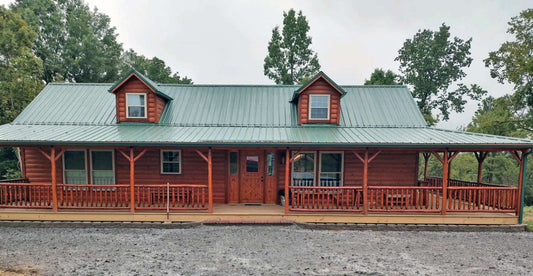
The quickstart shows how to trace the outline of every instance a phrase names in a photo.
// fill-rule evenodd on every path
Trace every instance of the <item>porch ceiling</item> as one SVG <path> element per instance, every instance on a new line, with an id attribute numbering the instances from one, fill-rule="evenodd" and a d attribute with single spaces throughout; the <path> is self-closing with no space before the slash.
<path id="1" fill-rule="evenodd" d="M 332 127 L 321 126 L 281 127 L 266 127 L 194 126 L 186 127 L 130 124 L 106 125 L 8 124 L 0 126 L 0 145 L 41 145 L 60 144 L 71 145 L 77 144 L 90 145 L 229 145 L 310 146 L 401 147 L 434 147 L 443 146 L 466 147 L 501 147 L 528 148 L 533 147 L 533 140 L 438 129 L 426 127 L 394 127 L 384 128 L 376 127 L 360 128 L 336 126 Z"/>

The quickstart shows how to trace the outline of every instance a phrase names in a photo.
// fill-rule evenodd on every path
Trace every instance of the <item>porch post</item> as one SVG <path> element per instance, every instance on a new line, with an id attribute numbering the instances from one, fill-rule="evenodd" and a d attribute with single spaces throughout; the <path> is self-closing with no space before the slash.
<path id="1" fill-rule="evenodd" d="M 135 188 L 134 166 L 135 162 L 134 158 L 134 154 L 133 147 L 130 147 L 129 157 L 130 165 L 130 209 L 131 213 L 135 213 L 135 193 L 134 186 Z"/>
<path id="2" fill-rule="evenodd" d="M 527 163 L 527 159 L 528 155 L 532 153 L 533 148 L 532 150 L 528 151 L 530 152 L 523 151 L 522 157 L 521 172 L 519 182 L 519 195 L 520 193 L 519 202 L 520 205 L 518 209 L 517 207 L 519 214 L 519 224 L 523 224 L 523 215 L 524 201 L 526 174 Z"/>
<path id="3" fill-rule="evenodd" d="M 447 206 L 447 190 L 449 178 L 449 169 L 448 164 L 449 166 L 449 160 L 448 149 L 445 149 L 443 159 L 443 167 L 442 188 L 442 202 L 441 215 L 445 215 L 446 214 Z"/>
<path id="4" fill-rule="evenodd" d="M 424 180 L 426 180 L 428 173 L 428 168 L 429 158 L 431 154 L 432 153 L 426 152 L 423 153 L 424 161 Z"/>
<path id="5" fill-rule="evenodd" d="M 51 164 L 51 168 L 52 188 L 53 210 L 54 212 L 58 212 L 58 205 L 57 190 L 57 186 L 56 165 L 56 154 L 55 149 L 52 145 L 51 149 L 50 160 Z"/>
<path id="6" fill-rule="evenodd" d="M 368 149 L 365 150 L 364 160 L 363 183 L 363 214 L 368 214 Z"/>
<path id="7" fill-rule="evenodd" d="M 213 186 L 212 167 L 212 151 L 211 147 L 209 147 L 208 152 L 208 213 L 212 213 L 213 211 Z"/>
<path id="8" fill-rule="evenodd" d="M 289 179 L 290 161 L 290 157 L 289 150 L 287 147 L 285 155 L 285 187 L 284 191 L 285 201 L 285 214 L 288 214 L 289 212 Z"/>
<path id="9" fill-rule="evenodd" d="M 486 158 L 488 154 L 488 152 L 482 152 L 480 151 L 478 155 L 478 152 L 474 152 L 475 155 L 478 162 L 477 183 L 482 183 L 482 172 L 483 168 L 482 167 L 483 163 Z"/>

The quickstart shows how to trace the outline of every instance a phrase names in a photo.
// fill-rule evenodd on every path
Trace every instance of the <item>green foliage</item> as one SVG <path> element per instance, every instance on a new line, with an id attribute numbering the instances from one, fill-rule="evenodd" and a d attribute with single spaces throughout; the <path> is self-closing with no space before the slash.
<path id="1" fill-rule="evenodd" d="M 11 179 L 20 178 L 21 176 L 18 159 L 17 158 L 16 153 L 14 148 L 8 148 L 4 147 L 0 149 L 0 179 Z"/>
<path id="2" fill-rule="evenodd" d="M 276 84 L 300 84 L 304 78 L 308 78 L 318 73 L 320 69 L 318 58 L 316 54 L 310 47 L 312 40 L 308 33 L 310 28 L 306 18 L 300 10 L 297 15 L 292 8 L 288 12 L 284 12 L 283 28 L 281 34 L 278 25 L 273 29 L 271 41 L 268 46 L 268 54 L 264 60 L 264 75 L 275 81 Z"/>
<path id="3" fill-rule="evenodd" d="M 533 9 L 528 9 L 521 12 L 519 16 L 513 17 L 509 23 L 508 33 L 514 36 L 514 41 L 503 43 L 497 51 L 490 52 L 488 58 L 484 60 L 486 66 L 490 68 L 490 75 L 501 83 L 508 82 L 514 85 L 515 91 L 512 98 L 515 109 L 515 120 L 517 127 L 527 131 L 529 137 L 533 137 L 533 35 Z"/>
<path id="4" fill-rule="evenodd" d="M 462 69 L 470 66 L 472 59 L 470 55 L 471 39 L 465 40 L 455 37 L 451 40 L 449 31 L 450 27 L 443 24 L 438 31 L 424 30 L 418 31 L 412 39 L 407 39 L 399 51 L 399 55 L 395 60 L 400 62 L 401 82 L 413 86 L 413 96 L 417 101 L 418 107 L 425 116 L 435 118 L 428 123 L 439 121 L 439 117 L 432 116 L 432 110 L 439 109 L 443 121 L 449 119 L 450 111 L 462 112 L 467 98 L 478 100 L 487 93 L 477 85 L 467 86 L 461 83 L 457 84 L 458 88 L 454 91 L 449 91 L 449 87 L 455 82 L 460 80 L 467 75 Z"/>
<path id="5" fill-rule="evenodd" d="M 520 125 L 517 123 L 518 119 L 515 112 L 515 106 L 513 103 L 511 96 L 504 96 L 499 98 L 488 97 L 481 102 L 477 111 L 472 119 L 472 122 L 467 125 L 466 130 L 472 132 L 515 137 L 527 137 L 527 131 L 520 128 Z"/>
<path id="6" fill-rule="evenodd" d="M 150 79 L 157 82 L 164 83 L 192 84 L 192 80 L 186 77 L 179 77 L 178 72 L 172 73 L 172 69 L 166 65 L 164 61 L 156 57 L 154 57 L 151 59 L 137 53 L 132 49 L 130 49 L 123 54 L 122 59 L 125 62 L 120 74 L 124 74 L 132 68 L 134 68 Z"/>
<path id="7" fill-rule="evenodd" d="M 401 77 L 390 70 L 384 71 L 384 70 L 380 68 L 376 68 L 372 73 L 369 80 L 365 80 L 364 85 L 398 85 L 402 83 L 399 81 Z"/>

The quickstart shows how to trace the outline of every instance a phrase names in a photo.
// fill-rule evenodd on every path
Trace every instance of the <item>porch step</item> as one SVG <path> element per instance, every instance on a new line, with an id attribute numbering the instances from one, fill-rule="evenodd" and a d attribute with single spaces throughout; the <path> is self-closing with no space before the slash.
<path id="1" fill-rule="evenodd" d="M 230 219 L 226 220 L 222 219 L 217 219 L 219 220 L 206 220 L 202 221 L 203 226 L 204 225 L 218 225 L 222 226 L 227 225 L 290 225 L 294 224 L 294 221 L 290 220 L 278 219 Z"/>
<path id="2" fill-rule="evenodd" d="M 316 230 L 359 230 L 382 231 L 439 231 L 462 232 L 523 232 L 527 231 L 527 225 L 523 224 L 509 225 L 467 225 L 445 224 L 369 224 L 347 223 L 314 223 L 296 222 L 295 224 L 303 229 Z"/>

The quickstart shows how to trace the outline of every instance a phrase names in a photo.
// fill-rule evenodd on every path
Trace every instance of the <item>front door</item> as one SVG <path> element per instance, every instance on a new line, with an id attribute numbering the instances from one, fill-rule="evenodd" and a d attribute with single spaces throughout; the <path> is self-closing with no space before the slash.
<path id="1" fill-rule="evenodd" d="M 240 178 L 240 202 L 259 203 L 264 202 L 264 153 L 263 151 L 241 151 L 240 166 L 241 177 Z"/>

